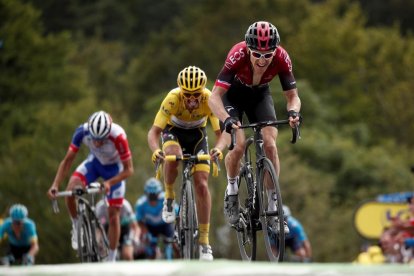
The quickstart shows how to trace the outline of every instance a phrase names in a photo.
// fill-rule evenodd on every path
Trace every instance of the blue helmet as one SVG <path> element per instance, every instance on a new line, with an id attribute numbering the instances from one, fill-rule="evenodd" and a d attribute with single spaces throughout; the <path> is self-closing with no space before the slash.
<path id="1" fill-rule="evenodd" d="M 151 178 L 147 180 L 145 184 L 144 189 L 145 194 L 149 195 L 150 194 L 154 194 L 158 195 L 162 190 L 161 182 L 155 178 Z"/>
<path id="2" fill-rule="evenodd" d="M 9 212 L 10 216 L 13 221 L 19 221 L 25 219 L 28 215 L 28 211 L 26 207 L 24 205 L 20 204 L 16 204 L 12 205 Z"/>

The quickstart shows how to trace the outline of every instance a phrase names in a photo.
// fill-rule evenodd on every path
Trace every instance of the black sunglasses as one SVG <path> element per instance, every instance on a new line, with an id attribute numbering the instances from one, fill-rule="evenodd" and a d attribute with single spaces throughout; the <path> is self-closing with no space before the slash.
<path id="1" fill-rule="evenodd" d="M 187 98 L 188 98 L 192 97 L 197 98 L 201 96 L 203 94 L 199 92 L 195 93 L 191 93 L 183 92 L 183 96 Z"/>

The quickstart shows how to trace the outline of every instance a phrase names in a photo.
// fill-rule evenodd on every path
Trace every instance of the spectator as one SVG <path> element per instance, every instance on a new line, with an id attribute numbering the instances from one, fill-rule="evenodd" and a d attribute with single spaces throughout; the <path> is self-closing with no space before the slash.
<path id="1" fill-rule="evenodd" d="M 384 230 L 380 238 L 379 242 L 388 263 L 408 263 L 414 260 L 414 247 L 412 243 L 414 236 L 414 196 L 407 197 L 408 209 L 408 218 L 404 218 L 404 219 L 400 216 L 396 216 L 391 219 L 391 225 Z"/>

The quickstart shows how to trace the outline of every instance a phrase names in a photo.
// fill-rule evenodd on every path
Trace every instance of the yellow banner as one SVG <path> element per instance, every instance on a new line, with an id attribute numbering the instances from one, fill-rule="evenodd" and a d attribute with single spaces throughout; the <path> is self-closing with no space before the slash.
<path id="1" fill-rule="evenodd" d="M 408 219 L 408 205 L 405 203 L 386 203 L 373 201 L 369 201 L 362 204 L 357 208 L 354 214 L 354 224 L 355 228 L 360 235 L 365 238 L 370 239 L 378 239 L 382 233 L 385 227 L 390 226 L 392 217 L 398 216 L 402 219 Z"/>

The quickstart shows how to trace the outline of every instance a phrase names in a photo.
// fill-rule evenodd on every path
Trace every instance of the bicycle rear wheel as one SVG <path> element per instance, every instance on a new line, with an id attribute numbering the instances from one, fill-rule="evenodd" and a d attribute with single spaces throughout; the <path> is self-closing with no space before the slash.
<path id="1" fill-rule="evenodd" d="M 82 212 L 78 217 L 77 230 L 78 252 L 78 256 L 81 262 L 92 262 L 93 260 L 92 236 L 91 226 L 89 222 L 88 214 L 86 212 Z"/>
<path id="2" fill-rule="evenodd" d="M 243 260 L 250 261 L 256 260 L 257 227 L 255 216 L 258 217 L 257 213 L 258 209 L 255 208 L 257 204 L 254 204 L 254 189 L 253 174 L 251 169 L 245 164 L 241 171 L 239 175 L 239 184 L 238 182 L 239 189 L 238 193 L 239 207 L 239 222 L 237 226 L 236 224 L 237 237 L 240 253 Z"/>
<path id="3" fill-rule="evenodd" d="M 198 233 L 198 224 L 195 203 L 192 185 L 191 181 L 186 180 L 184 189 L 182 191 L 182 195 L 180 215 L 180 234 L 181 242 L 180 240 L 181 257 L 185 259 L 196 259 L 196 253 Z"/>
<path id="4" fill-rule="evenodd" d="M 260 171 L 257 185 L 260 208 L 260 219 L 262 227 L 267 254 L 271 261 L 282 262 L 284 254 L 285 248 L 284 219 L 281 192 L 278 179 L 272 162 L 267 158 L 263 158 L 260 162 Z M 279 231 L 273 231 L 271 221 L 275 220 Z"/>

